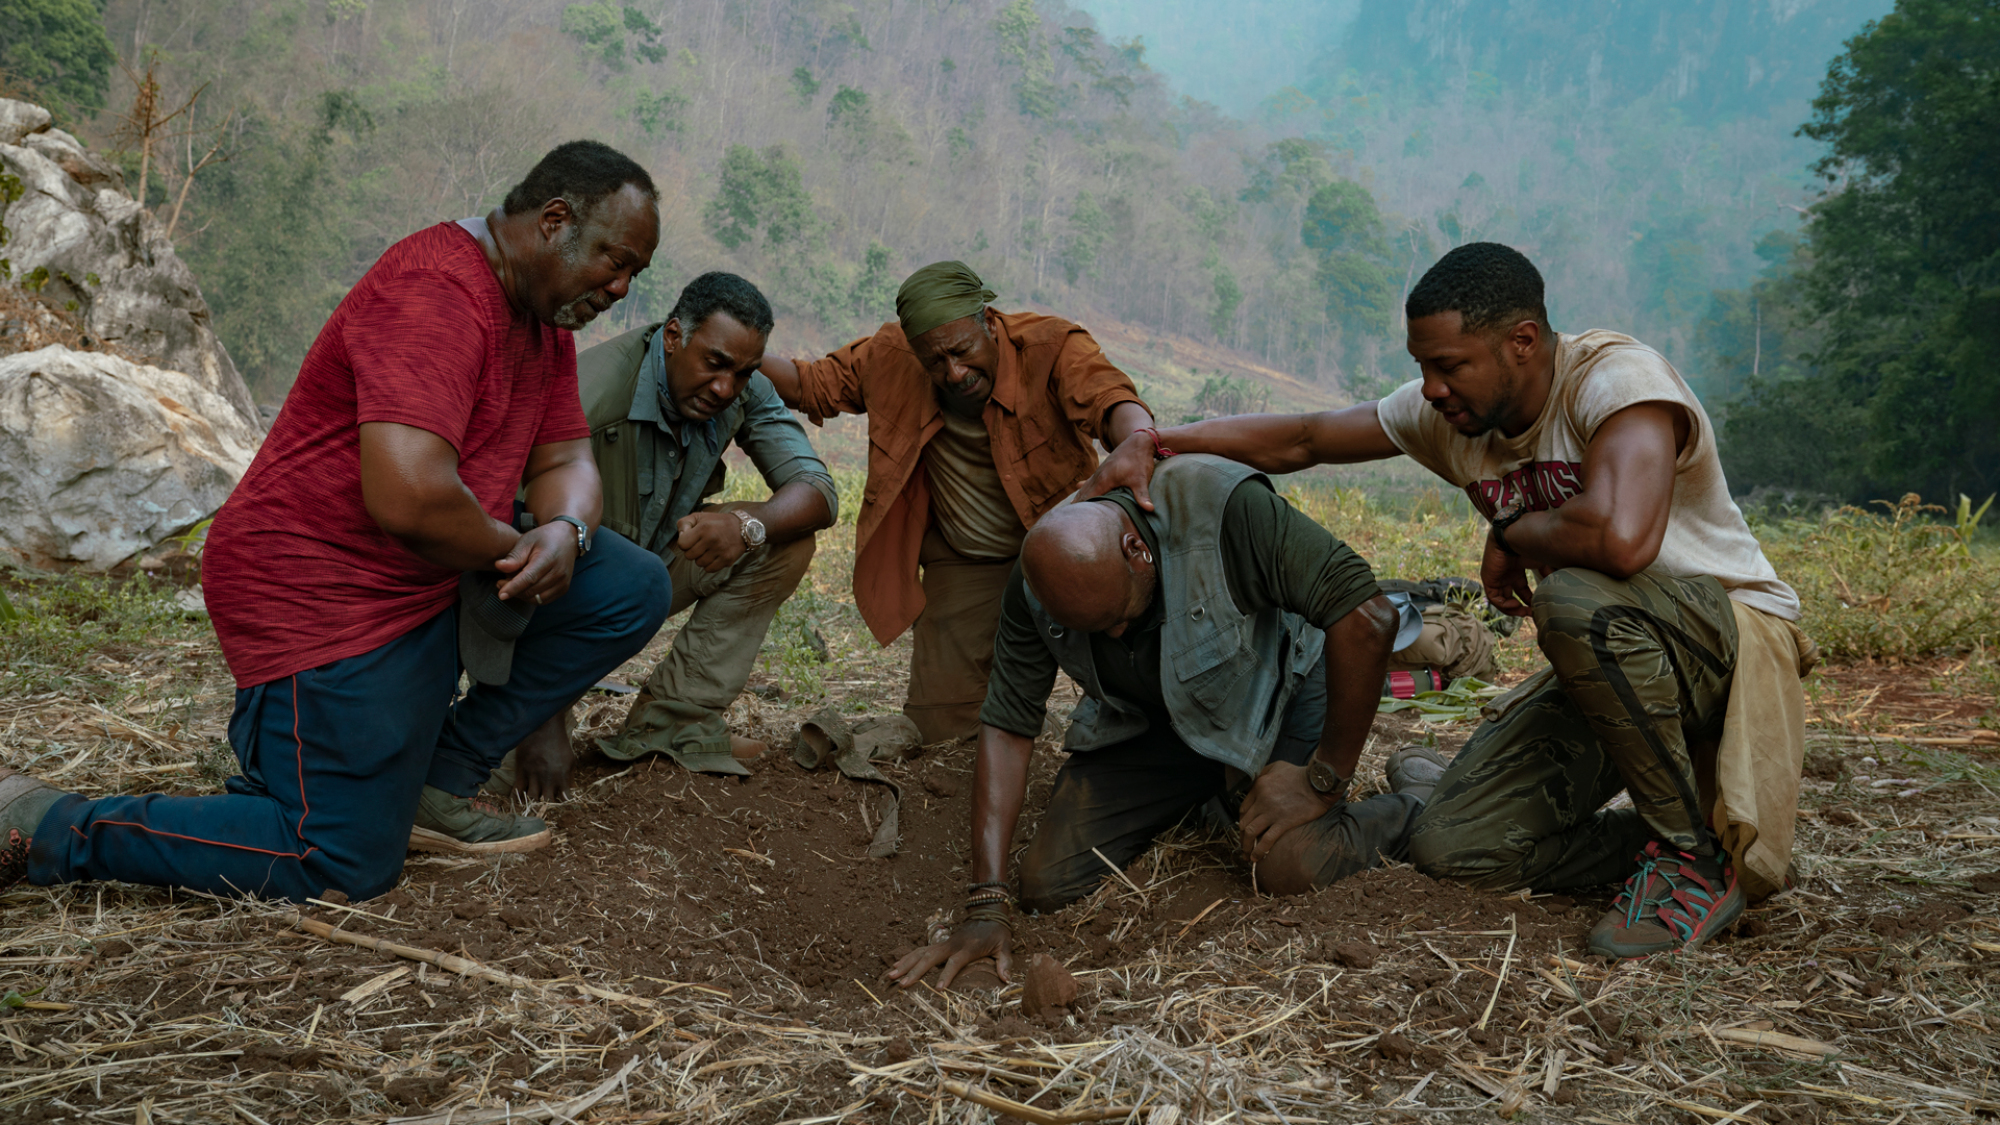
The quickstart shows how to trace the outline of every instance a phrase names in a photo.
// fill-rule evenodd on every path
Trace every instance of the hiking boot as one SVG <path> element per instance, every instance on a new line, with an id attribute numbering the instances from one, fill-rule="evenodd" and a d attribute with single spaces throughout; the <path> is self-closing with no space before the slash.
<path id="1" fill-rule="evenodd" d="M 1385 773 L 1390 789 L 1393 793 L 1410 795 L 1427 804 L 1448 766 L 1447 760 L 1433 747 L 1412 744 L 1390 754 L 1385 764 Z"/>
<path id="2" fill-rule="evenodd" d="M 1639 957 L 1675 949 L 1695 950 L 1741 918 L 1747 902 L 1733 871 L 1720 856 L 1697 856 L 1654 841 L 1641 853 L 1639 870 L 1628 880 L 1613 907 L 1594 927 L 1587 942 L 1593 951 L 1615 958 Z"/>
<path id="3" fill-rule="evenodd" d="M 483 797 L 459 798 L 427 784 L 423 789 L 409 842 L 410 850 L 472 854 L 518 853 L 536 850 L 548 844 L 552 837 L 547 825 L 539 819 L 513 813 Z"/>
<path id="4" fill-rule="evenodd" d="M 26 878 L 29 848 L 34 833 L 48 809 L 65 795 L 64 791 L 31 776 L 0 766 L 0 890 L 11 886 Z"/>

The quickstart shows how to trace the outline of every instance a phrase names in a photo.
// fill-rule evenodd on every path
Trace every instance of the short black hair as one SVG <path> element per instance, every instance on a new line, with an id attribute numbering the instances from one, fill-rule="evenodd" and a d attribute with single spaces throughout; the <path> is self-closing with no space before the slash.
<path id="1" fill-rule="evenodd" d="M 683 339 L 693 333 L 714 313 L 722 312 L 755 331 L 768 335 L 774 326 L 774 315 L 767 299 L 755 285 L 738 275 L 721 271 L 710 271 L 697 277 L 683 289 L 667 319 L 679 321 Z"/>
<path id="2" fill-rule="evenodd" d="M 659 194 L 649 174 L 633 160 L 608 145 L 592 140 L 575 140 L 560 145 L 548 152 L 504 198 L 503 213 L 512 216 L 540 208 L 555 197 L 567 201 L 579 222 L 585 219 L 598 203 L 629 184 L 639 187 L 657 206 Z"/>
<path id="3" fill-rule="evenodd" d="M 1405 301 L 1406 318 L 1413 320 L 1449 311 L 1460 311 L 1465 332 L 1483 331 L 1531 319 L 1548 328 L 1543 277 L 1527 257 L 1511 247 L 1491 242 L 1474 242 L 1452 249 L 1426 272 Z"/>

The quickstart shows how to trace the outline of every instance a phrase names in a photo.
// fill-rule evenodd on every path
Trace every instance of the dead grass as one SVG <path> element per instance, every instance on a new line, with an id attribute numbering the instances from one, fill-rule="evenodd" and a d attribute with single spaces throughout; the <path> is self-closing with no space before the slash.
<path id="1" fill-rule="evenodd" d="M 1996 725 L 1992 659 L 1979 650 L 1943 659 L 1844 664 L 1817 676 L 1795 887 L 1755 909 L 1733 937 L 1700 953 L 1614 966 L 1576 955 L 1600 902 L 1519 901 L 1436 887 L 1408 911 L 1379 904 L 1414 887 L 1409 871 L 1377 871 L 1309 900 L 1257 899 L 1216 840 L 1180 831 L 1086 901 L 1030 925 L 1045 949 L 1094 950 L 1076 1009 L 1048 1026 L 1020 1022 L 1020 988 L 892 994 L 864 974 L 813 989 L 796 982 L 788 950 L 726 947 L 672 972 L 630 970 L 549 932 L 480 971 L 302 933 L 290 908 L 133 887 L 18 888 L 0 899 L 0 1119 L 144 1122 L 408 1121 L 981 1122 L 1003 1119 L 947 1083 L 1041 1111 L 1015 1120 L 1085 1120 L 1108 1107 L 1137 1107 L 1118 1119 L 1158 1123 L 1551 1120 L 1657 1122 L 1956 1121 L 2000 1110 L 1993 1049 L 2000 764 L 1982 733 Z M 231 688 L 204 624 L 180 617 L 161 586 L 15 577 L 5 582 L 25 620 L 4 625 L 0 757 L 90 794 L 218 787 Z M 812 708 L 887 711 L 901 701 L 907 647 L 875 648 L 850 606 L 851 518 L 822 541 L 807 594 L 786 607 L 734 720 L 739 729 L 781 738 Z M 1395 574 L 1466 573 L 1472 527 L 1444 501 L 1414 516 L 1371 508 L 1359 494 L 1301 494 L 1300 503 Z M 442 909 L 443 878 L 498 891 L 538 859 L 498 862 L 413 859 L 399 905 L 314 906 L 308 917 L 368 940 L 459 953 L 412 916 Z M 658 780 L 605 767 L 562 811 L 565 847 L 630 864 L 601 820 L 614 797 Z M 1468 728 L 1386 715 L 1366 761 L 1375 779 L 1386 751 L 1426 730 L 1453 749 Z M 586 735 L 616 726 L 623 701 L 597 696 L 581 720 Z M 670 946 L 716 941 L 712 932 L 659 922 Z M 1532 664 L 1531 637 L 1502 645 L 1512 676 Z M 717 838 L 707 853 L 667 857 L 682 868 L 732 859 Z M 623 673 L 642 679 L 666 636 Z M 917 916 L 953 903 L 911 903 Z"/>

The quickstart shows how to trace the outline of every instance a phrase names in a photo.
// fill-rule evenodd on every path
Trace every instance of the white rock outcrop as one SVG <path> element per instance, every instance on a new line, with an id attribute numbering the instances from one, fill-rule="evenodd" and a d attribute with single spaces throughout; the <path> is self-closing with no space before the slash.
<path id="1" fill-rule="evenodd" d="M 193 276 L 153 219 L 126 191 L 118 168 L 87 150 L 74 136 L 51 126 L 48 111 L 36 105 L 0 98 L 0 171 L 21 181 L 22 194 L 10 204 L 0 192 L 0 224 L 9 234 L 0 256 L 9 260 L 16 283 L 41 268 L 48 276 L 41 293 L 62 308 L 75 301 L 74 314 L 88 334 L 192 377 L 252 426 L 260 424 L 257 409 L 240 375 L 212 327 L 210 311 Z"/>
<path id="2" fill-rule="evenodd" d="M 176 371 L 135 364 L 112 355 L 53 346 L 0 358 L 0 547 L 33 566 L 79 565 L 105 570 L 184 531 L 219 508 L 248 467 L 263 436 L 259 427 L 201 380 Z"/>

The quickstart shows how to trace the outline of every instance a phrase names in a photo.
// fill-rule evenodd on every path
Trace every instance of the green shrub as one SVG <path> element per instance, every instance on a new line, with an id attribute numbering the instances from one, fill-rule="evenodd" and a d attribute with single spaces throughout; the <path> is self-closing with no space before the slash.
<path id="1" fill-rule="evenodd" d="M 2000 562 L 1991 549 L 1974 548 L 1969 530 L 1932 520 L 1946 510 L 1910 494 L 1898 502 L 1876 501 L 1881 511 L 1843 506 L 1811 520 L 1794 520 L 1758 529 L 1767 554 L 1782 577 L 1799 592 L 1805 610 L 1802 625 L 1828 655 L 1838 657 L 1908 657 L 1993 644 L 2000 635 Z"/>

